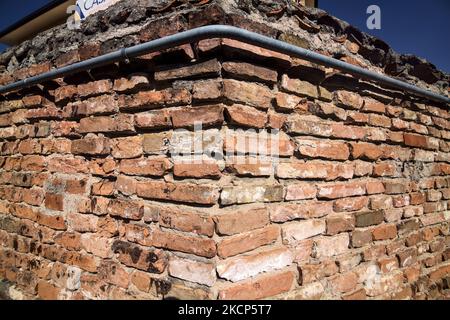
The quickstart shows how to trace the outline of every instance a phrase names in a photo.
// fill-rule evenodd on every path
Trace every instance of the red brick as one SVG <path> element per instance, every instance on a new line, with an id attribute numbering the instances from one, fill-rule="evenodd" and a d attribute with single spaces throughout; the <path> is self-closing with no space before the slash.
<path id="1" fill-rule="evenodd" d="M 216 58 L 211 60 L 207 61 L 184 66 L 180 66 L 176 68 L 167 70 L 157 71 L 154 76 L 156 81 L 169 80 L 198 77 L 201 76 L 219 75 L 220 71 L 220 65 Z"/>
<path id="2" fill-rule="evenodd" d="M 368 143 L 352 143 L 354 142 L 350 143 L 351 147 L 351 153 L 353 157 L 353 158 L 358 159 L 377 160 L 383 156 L 384 150 L 380 147 L 376 145 Z"/>
<path id="3" fill-rule="evenodd" d="M 334 180 L 339 178 L 350 179 L 353 177 L 354 169 L 353 165 L 342 163 L 336 163 L 317 161 L 308 161 L 306 162 L 292 161 L 290 162 L 281 162 L 277 167 L 276 176 L 283 179 L 317 179 Z"/>
<path id="4" fill-rule="evenodd" d="M 72 50 L 58 56 L 56 59 L 55 63 L 58 68 L 75 63 L 79 61 L 80 61 L 79 53 L 78 50 Z"/>
<path id="5" fill-rule="evenodd" d="M 194 83 L 192 88 L 193 96 L 193 100 L 214 100 L 219 99 L 222 95 L 222 82 L 219 80 L 205 80 L 203 81 L 199 81 Z"/>
<path id="6" fill-rule="evenodd" d="M 273 166 L 272 162 L 267 161 L 249 158 L 236 158 L 236 163 L 232 163 L 227 165 L 227 169 L 232 172 L 239 176 L 250 176 L 254 177 L 263 176 L 270 176 L 273 172 Z"/>
<path id="7" fill-rule="evenodd" d="M 193 107 L 189 107 L 178 109 L 173 110 L 170 112 L 172 119 L 173 126 L 176 128 L 190 127 L 194 127 L 195 123 L 198 123 L 202 125 L 202 127 L 214 126 L 223 122 L 223 105 L 211 105 L 209 106 Z"/>
<path id="8" fill-rule="evenodd" d="M 364 104 L 362 108 L 363 111 L 379 113 L 385 113 L 386 109 L 386 105 L 376 100 L 368 98 L 365 98 L 364 100 Z"/>
<path id="9" fill-rule="evenodd" d="M 112 247 L 113 252 L 118 253 L 118 260 L 122 263 L 127 266 L 133 267 L 147 272 L 156 273 L 161 273 L 165 270 L 167 263 L 167 258 L 163 251 L 159 249 L 155 250 L 144 248 L 122 241 L 115 241 Z"/>
<path id="10" fill-rule="evenodd" d="M 342 142 L 328 141 L 313 140 L 303 139 L 300 138 L 295 140 L 297 145 L 299 153 L 303 156 L 315 158 L 322 158 L 334 160 L 347 160 L 349 157 L 349 150 L 348 145 Z"/>
<path id="11" fill-rule="evenodd" d="M 55 237 L 55 243 L 56 243 L 69 250 L 80 250 L 81 244 L 81 238 L 79 233 L 73 232 L 64 232 L 62 233 L 61 233 Z"/>
<path id="12" fill-rule="evenodd" d="M 45 196 L 45 206 L 50 209 L 54 210 L 63 211 L 64 207 L 64 196 L 61 194 L 55 194 L 47 193 Z"/>
<path id="13" fill-rule="evenodd" d="M 110 80 L 97 80 L 99 81 L 90 82 L 85 84 L 81 84 L 77 86 L 78 95 L 81 97 L 89 97 L 95 95 L 99 95 L 104 94 L 110 92 L 112 88 L 112 84 Z"/>
<path id="14" fill-rule="evenodd" d="M 397 163 L 393 162 L 381 162 L 374 165 L 373 174 L 376 177 L 399 177 L 401 174 L 401 169 Z"/>
<path id="15" fill-rule="evenodd" d="M 276 95 L 276 109 L 279 111 L 285 111 L 289 112 L 295 110 L 298 112 L 302 109 L 306 113 L 308 108 L 306 101 L 306 99 L 290 94 L 289 94 L 282 92 L 278 92 Z"/>
<path id="16" fill-rule="evenodd" d="M 430 141 L 431 138 L 421 135 L 412 134 L 408 133 L 404 133 L 404 140 L 406 145 L 408 146 L 421 148 L 426 149 L 436 150 L 440 147 L 439 146 L 435 144 L 431 139 Z"/>
<path id="17" fill-rule="evenodd" d="M 147 182 L 141 182 L 137 184 L 137 194 L 143 198 L 152 199 L 167 200 L 179 202 L 183 202 L 203 204 L 213 204 L 217 202 L 219 195 L 216 187 L 209 185 L 201 185 L 186 183 L 187 184 L 175 183 L 167 183 L 159 181 L 149 181 Z"/>
<path id="18" fill-rule="evenodd" d="M 222 214 L 216 215 L 213 218 L 216 224 L 216 232 L 220 235 L 231 235 L 241 233 L 252 230 L 264 227 L 269 223 L 269 217 L 266 208 L 262 207 L 257 207 L 251 206 L 245 209 L 235 210 L 231 210 L 223 212 Z"/>
<path id="19" fill-rule="evenodd" d="M 332 276 L 337 273 L 338 273 L 339 269 L 335 262 L 330 260 L 326 260 L 321 263 L 310 264 L 306 264 L 299 266 L 299 284 L 303 285 L 324 279 L 322 278 Z"/>
<path id="20" fill-rule="evenodd" d="M 347 293 L 354 290 L 355 290 L 358 282 L 358 275 L 354 272 L 346 272 L 348 273 L 338 275 L 329 279 L 329 283 L 334 293 L 335 292 Z"/>
<path id="21" fill-rule="evenodd" d="M 37 217 L 37 221 L 39 224 L 47 226 L 53 229 L 60 230 L 64 230 L 66 229 L 66 225 L 65 220 L 62 216 L 46 214 L 42 212 L 39 212 Z"/>
<path id="22" fill-rule="evenodd" d="M 352 197 L 350 198 L 345 198 L 339 199 L 334 202 L 334 210 L 337 212 L 342 212 L 346 211 L 349 212 L 354 211 L 358 211 L 368 206 L 368 198 L 366 197 Z"/>
<path id="23" fill-rule="evenodd" d="M 279 204 L 269 207 L 271 221 L 276 222 L 284 222 L 301 218 L 306 219 L 323 217 L 333 212 L 333 204 L 330 202 L 321 202 L 311 201 L 298 204 L 285 204 L 281 205 Z"/>
<path id="24" fill-rule="evenodd" d="M 160 106 L 171 106 L 183 104 L 191 104 L 191 95 L 188 90 L 184 89 L 177 89 L 169 88 L 159 91 L 142 91 L 136 94 L 119 97 L 119 105 L 120 109 L 152 109 L 156 108 Z"/>
<path id="25" fill-rule="evenodd" d="M 357 94 L 352 92 L 346 91 L 336 91 L 334 94 L 333 100 L 337 105 L 345 107 L 349 107 L 353 109 L 359 109 L 363 106 L 364 100 Z"/>
<path id="26" fill-rule="evenodd" d="M 150 275 L 144 272 L 137 270 L 131 274 L 131 280 L 130 278 L 131 283 L 135 285 L 137 289 L 144 292 L 148 292 L 149 291 L 152 284 L 153 280 Z"/>
<path id="27" fill-rule="evenodd" d="M 125 159 L 120 162 L 119 169 L 121 173 L 129 175 L 152 176 L 163 176 L 172 166 L 168 158 L 162 157 L 158 157 L 156 158 L 147 158 L 129 159 Z"/>
<path id="28" fill-rule="evenodd" d="M 228 116 L 233 124 L 240 125 L 245 127 L 264 128 L 266 124 L 267 120 L 267 116 L 265 112 L 261 112 L 254 108 L 245 106 L 243 105 L 235 104 L 226 108 Z"/>
<path id="29" fill-rule="evenodd" d="M 170 116 L 165 112 L 157 111 L 159 112 L 153 111 L 145 113 L 140 113 L 135 115 L 135 126 L 139 128 L 152 129 L 160 129 L 171 128 L 172 124 Z"/>
<path id="30" fill-rule="evenodd" d="M 303 97 L 315 98 L 319 98 L 319 96 L 318 87 L 308 82 L 297 79 L 290 78 L 286 75 L 282 76 L 281 88 L 286 91 L 288 92 L 297 94 Z"/>
<path id="31" fill-rule="evenodd" d="M 61 289 L 52 284 L 45 280 L 42 280 L 38 282 L 37 289 L 37 293 L 39 298 L 43 300 L 57 300 L 59 296 Z"/>
<path id="32" fill-rule="evenodd" d="M 95 183 L 92 184 L 92 191 L 91 191 L 93 195 L 102 196 L 109 196 L 113 195 L 114 191 L 114 182 L 106 180 L 105 180 L 103 181 L 102 181 Z"/>
<path id="33" fill-rule="evenodd" d="M 112 148 L 111 153 L 114 158 L 118 159 L 122 159 L 135 158 L 141 156 L 143 153 L 143 141 L 142 136 L 133 136 L 135 137 L 116 138 L 111 141 Z"/>
<path id="34" fill-rule="evenodd" d="M 118 104 L 113 95 L 103 95 L 98 97 L 93 97 L 86 100 L 73 102 L 68 104 L 64 109 L 65 112 L 74 117 L 77 116 L 84 116 L 97 115 L 117 113 L 118 109 Z"/>
<path id="35" fill-rule="evenodd" d="M 107 211 L 111 216 L 115 216 L 127 219 L 136 220 L 140 220 L 143 216 L 144 213 L 143 204 L 139 202 L 130 201 L 114 199 L 114 200 L 109 201 Z"/>
<path id="36" fill-rule="evenodd" d="M 217 253 L 221 258 L 225 258 L 249 251 L 268 244 L 275 242 L 278 238 L 280 231 L 279 227 L 275 225 L 271 225 L 261 229 L 259 229 L 244 233 L 232 237 L 228 237 L 221 241 L 217 245 Z"/>
<path id="37" fill-rule="evenodd" d="M 385 116 L 374 114 L 370 114 L 368 123 L 373 126 L 380 127 L 390 128 L 392 124 L 390 118 Z"/>
<path id="38" fill-rule="evenodd" d="M 224 62 L 222 65 L 223 70 L 227 73 L 237 78 L 260 81 L 267 82 L 277 82 L 277 72 L 266 68 L 247 63 L 235 62 Z"/>
<path id="39" fill-rule="evenodd" d="M 312 199 L 316 197 L 317 192 L 317 188 L 315 185 L 307 183 L 301 183 L 297 184 L 291 184 L 286 187 L 286 191 L 285 200 L 299 200 Z"/>
<path id="40" fill-rule="evenodd" d="M 366 227 L 368 226 L 380 224 L 384 219 L 383 211 L 379 210 L 377 211 L 359 212 L 355 214 L 356 222 L 356 226 L 359 227 Z"/>
<path id="41" fill-rule="evenodd" d="M 366 187 L 365 183 L 359 182 L 351 182 L 349 183 L 342 183 L 326 185 L 319 186 L 318 198 L 333 199 L 364 195 L 366 194 Z"/>
<path id="42" fill-rule="evenodd" d="M 207 238 L 203 238 L 196 236 L 187 236 L 179 234 L 168 232 L 161 231 L 157 230 L 152 235 L 152 245 L 156 247 L 164 248 L 172 250 L 195 254 L 196 255 L 211 258 L 216 255 L 216 245 L 214 240 Z"/>
<path id="43" fill-rule="evenodd" d="M 326 222 L 327 229 L 326 234 L 329 235 L 335 235 L 342 232 L 348 231 L 352 231 L 355 227 L 355 219 L 353 215 L 349 215 L 347 214 L 345 215 L 335 215 L 327 217 Z"/>
<path id="44" fill-rule="evenodd" d="M 219 299 L 226 300 L 249 300 L 260 299 L 276 295 L 290 290 L 294 279 L 294 275 L 291 271 L 287 272 L 270 275 L 255 279 L 247 282 L 234 285 L 219 291 Z"/>
<path id="45" fill-rule="evenodd" d="M 157 209 L 158 216 L 156 219 L 160 224 L 161 226 L 186 232 L 190 232 L 211 237 L 214 232 L 214 223 L 212 218 L 205 214 L 198 212 L 188 211 L 170 207 L 161 207 Z"/>
<path id="46" fill-rule="evenodd" d="M 119 116 L 113 117 L 102 116 L 85 118 L 81 119 L 80 122 L 79 131 L 82 133 L 109 133 L 107 132 L 122 133 L 120 132 L 130 133 L 134 132 L 134 120 L 133 115 L 121 114 Z"/>
<path id="47" fill-rule="evenodd" d="M 55 102 L 58 103 L 62 103 L 66 102 L 71 99 L 78 93 L 77 88 L 77 87 L 73 85 L 69 85 L 67 86 L 59 87 L 55 89 L 54 94 Z"/>
<path id="48" fill-rule="evenodd" d="M 120 93 L 125 92 L 130 92 L 136 90 L 144 89 L 148 87 L 149 87 L 149 81 L 147 77 L 143 75 L 133 75 L 129 78 L 123 78 L 117 79 L 114 81 L 113 90 Z"/>
<path id="49" fill-rule="evenodd" d="M 210 161 L 205 161 L 203 162 L 199 161 L 199 163 L 193 162 L 194 163 L 182 162 L 174 162 L 173 172 L 174 176 L 182 178 L 220 178 L 221 174 L 218 164 L 214 162 Z"/>
<path id="50" fill-rule="evenodd" d="M 74 154 L 97 155 L 105 155 L 110 153 L 110 142 L 107 138 L 95 137 L 90 138 L 86 138 L 78 140 L 72 141 L 71 148 L 71 152 Z"/>
<path id="51" fill-rule="evenodd" d="M 266 87 L 258 84 L 239 81 L 235 80 L 227 79 L 223 82 L 224 88 L 224 96 L 228 99 L 234 102 L 248 104 L 257 108 L 265 109 L 269 109 L 272 103 L 273 95 L 271 91 Z"/>
<path id="52" fill-rule="evenodd" d="M 377 241 L 378 240 L 383 240 L 394 239 L 397 235 L 397 229 L 395 225 L 394 225 L 384 224 L 386 225 L 381 225 L 372 230 L 373 240 Z"/>
<path id="53" fill-rule="evenodd" d="M 372 234 L 370 230 L 354 230 L 352 234 L 352 246 L 356 248 L 365 246 L 365 245 L 370 243 L 372 240 Z"/>

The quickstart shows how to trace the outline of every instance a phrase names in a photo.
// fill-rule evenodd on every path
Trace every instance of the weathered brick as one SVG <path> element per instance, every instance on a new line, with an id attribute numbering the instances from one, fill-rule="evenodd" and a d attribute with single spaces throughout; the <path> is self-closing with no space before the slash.
<path id="1" fill-rule="evenodd" d="M 153 129 L 163 129 L 172 127 L 172 123 L 171 118 L 166 112 L 156 111 L 151 111 L 149 112 L 136 114 L 134 118 L 136 128 Z"/>
<path id="2" fill-rule="evenodd" d="M 206 214 L 199 212 L 190 211 L 173 207 L 159 207 L 155 210 L 157 211 L 157 216 L 156 220 L 159 221 L 160 225 L 164 227 L 178 230 L 186 232 L 190 232 L 211 237 L 214 232 L 214 224 L 213 219 Z M 146 214 L 145 210 L 146 208 L 144 206 L 144 219 Z"/>
<path id="3" fill-rule="evenodd" d="M 190 92 L 186 89 L 177 89 L 169 88 L 164 90 L 156 91 L 142 91 L 136 94 L 132 95 L 128 95 L 119 97 L 118 101 L 120 109 L 129 110 L 153 109 L 161 106 L 170 106 L 186 104 L 191 104 L 191 96 Z"/>
<path id="4" fill-rule="evenodd" d="M 344 233 L 331 237 L 326 237 L 318 238 L 315 242 L 315 256 L 318 258 L 330 257 L 341 254 L 347 251 L 349 246 L 349 237 L 348 233 Z"/>
<path id="5" fill-rule="evenodd" d="M 352 197 L 350 198 L 345 198 L 337 199 L 334 203 L 334 210 L 337 212 L 342 212 L 346 211 L 349 212 L 354 211 L 358 211 L 366 207 L 367 207 L 369 201 L 368 197 Z"/>
<path id="6" fill-rule="evenodd" d="M 357 229 L 352 232 L 352 246 L 356 248 L 366 246 L 364 245 L 369 244 L 372 240 L 372 234 L 370 230 L 361 230 Z"/>
<path id="7" fill-rule="evenodd" d="M 319 98 L 319 94 L 317 86 L 314 85 L 308 82 L 297 79 L 293 79 L 288 77 L 287 75 L 283 75 L 282 78 L 281 87 L 282 89 L 287 91 L 288 92 L 297 94 L 304 97 L 315 98 Z"/>
<path id="8" fill-rule="evenodd" d="M 228 74 L 239 79 L 248 80 L 253 80 L 267 82 L 277 82 L 277 72 L 273 70 L 259 66 L 247 63 L 239 62 L 224 62 L 222 65 L 223 70 Z"/>
<path id="9" fill-rule="evenodd" d="M 276 176 L 283 179 L 317 179 L 334 180 L 339 178 L 350 179 L 353 177 L 354 169 L 353 165 L 342 163 L 336 163 L 316 161 L 309 161 L 305 162 L 295 161 L 289 162 L 281 162 L 277 167 L 276 172 Z"/>
<path id="10" fill-rule="evenodd" d="M 124 174 L 128 175 L 151 176 L 163 176 L 172 166 L 168 158 L 162 157 L 158 157 L 154 158 L 148 158 L 128 159 L 124 159 L 120 161 L 119 167 L 119 171 Z"/>
<path id="11" fill-rule="evenodd" d="M 93 138 L 86 138 L 78 140 L 72 141 L 71 146 L 71 151 L 73 154 L 92 155 L 104 155 L 109 154 L 110 150 L 110 141 L 106 138 L 98 137 Z"/>
<path id="12" fill-rule="evenodd" d="M 272 104 L 273 95 L 271 91 L 266 87 L 255 83 L 251 83 L 228 79 L 223 81 L 223 88 L 224 96 L 228 99 L 234 102 L 248 104 L 257 108 L 265 109 L 269 109 Z"/>
<path id="13" fill-rule="evenodd" d="M 240 204 L 258 202 L 273 202 L 282 201 L 284 197 L 283 191 L 283 187 L 280 185 L 260 185 L 258 186 L 247 186 L 225 187 L 223 188 L 220 196 L 221 204 L 223 205 Z"/>
<path id="14" fill-rule="evenodd" d="M 134 119 L 132 115 L 121 114 L 115 117 L 109 117 L 103 116 L 84 118 L 80 120 L 79 132 L 84 133 L 90 133 L 88 132 L 97 133 L 106 133 L 111 132 L 118 133 L 122 132 L 126 133 L 130 133 L 134 132 Z"/>
<path id="15" fill-rule="evenodd" d="M 355 216 L 355 223 L 357 227 L 366 227 L 368 226 L 380 224 L 384 219 L 383 211 L 379 210 L 377 211 L 372 211 L 356 213 Z"/>
<path id="16" fill-rule="evenodd" d="M 143 140 L 141 136 L 133 136 L 135 137 L 118 138 L 111 140 L 111 153 L 114 158 L 121 159 L 135 158 L 141 156 L 143 153 Z"/>
<path id="17" fill-rule="evenodd" d="M 219 75 L 220 71 L 220 63 L 215 59 L 207 61 L 185 66 L 179 66 L 176 68 L 165 70 L 157 71 L 154 76 L 157 81 L 169 80 L 189 78 L 203 76 Z"/>
<path id="18" fill-rule="evenodd" d="M 366 194 L 366 187 L 365 183 L 359 182 L 351 182 L 349 183 L 342 183 L 326 185 L 319 185 L 318 198 L 332 199 L 343 198 L 353 196 L 360 196 Z"/>
<path id="19" fill-rule="evenodd" d="M 271 244 L 277 240 L 280 233 L 278 225 L 271 225 L 264 228 L 251 231 L 234 236 L 225 238 L 217 244 L 217 253 L 221 258 L 225 258 L 249 251 L 265 245 Z"/>
<path id="20" fill-rule="evenodd" d="M 352 92 L 346 91 L 335 91 L 333 99 L 336 104 L 340 106 L 347 107 L 354 109 L 359 109 L 363 106 L 364 100 L 357 94 Z"/>
<path id="21" fill-rule="evenodd" d="M 149 85 L 149 81 L 147 77 L 143 75 L 132 75 L 131 77 L 127 78 L 123 78 L 117 79 L 114 81 L 113 90 L 117 92 L 128 92 L 147 88 Z"/>
<path id="22" fill-rule="evenodd" d="M 355 228 L 355 219 L 353 215 L 348 214 L 342 215 L 332 215 L 327 217 L 326 222 L 326 234 L 329 235 L 335 235 L 342 232 L 351 231 Z"/>
<path id="23" fill-rule="evenodd" d="M 268 272 L 281 269 L 291 264 L 293 257 L 292 253 L 288 250 L 284 248 L 277 248 L 274 249 L 263 251 L 256 254 L 229 258 L 218 263 L 217 270 L 219 277 L 235 282 L 255 276 L 263 272 Z"/>
<path id="24" fill-rule="evenodd" d="M 282 226 L 282 234 L 283 244 L 290 245 L 295 245 L 299 241 L 325 233 L 326 229 L 326 222 L 323 220 L 305 220 L 307 221 L 293 222 L 289 223 Z"/>
<path id="25" fill-rule="evenodd" d="M 372 230 L 373 240 L 377 241 L 378 240 L 386 240 L 395 238 L 397 235 L 397 229 L 395 225 L 391 224 L 385 224 L 383 225 L 377 226 L 376 228 Z"/>
<path id="26" fill-rule="evenodd" d="M 181 279 L 209 286 L 212 286 L 216 280 L 216 276 L 214 264 L 210 263 L 205 263 L 173 256 L 169 261 L 168 269 L 171 276 Z"/>
<path id="27" fill-rule="evenodd" d="M 84 84 L 78 85 L 77 88 L 78 95 L 81 97 L 89 97 L 95 95 L 99 95 L 107 93 L 112 89 L 112 82 L 109 80 L 100 80 L 92 82 L 91 82 Z"/>
<path id="28" fill-rule="evenodd" d="M 298 138 L 296 141 L 298 148 L 299 153 L 303 156 L 315 158 L 322 158 L 334 160 L 347 160 L 349 156 L 349 149 L 347 144 L 341 142 L 329 141 L 311 140 Z"/>
<path id="29" fill-rule="evenodd" d="M 143 204 L 139 202 L 128 201 L 115 199 L 108 202 L 107 212 L 112 216 L 115 216 L 127 219 L 135 220 L 139 220 L 142 218 L 144 213 Z"/>
<path id="30" fill-rule="evenodd" d="M 178 109 L 173 110 L 170 112 L 174 128 L 193 127 L 196 123 L 202 125 L 202 127 L 207 127 L 217 125 L 223 122 L 223 105 L 211 105 L 209 106 L 193 107 L 189 107 Z"/>
<path id="31" fill-rule="evenodd" d="M 213 80 L 206 80 L 195 82 L 192 89 L 193 95 L 193 100 L 214 100 L 219 99 L 222 95 L 222 84 L 221 80 L 211 79 Z"/>
<path id="32" fill-rule="evenodd" d="M 182 178 L 188 178 L 186 177 L 195 178 L 220 178 L 221 174 L 219 167 L 217 163 L 212 161 L 202 161 L 197 162 L 190 162 L 192 163 L 184 162 L 174 162 L 173 172 L 174 176 Z"/>
<path id="33" fill-rule="evenodd" d="M 285 200 L 299 200 L 312 199 L 316 197 L 317 192 L 317 188 L 314 184 L 306 183 L 298 183 L 296 184 L 291 184 L 289 185 L 285 188 L 286 192 Z"/>
<path id="34" fill-rule="evenodd" d="M 219 299 L 226 300 L 260 299 L 276 295 L 290 290 L 294 279 L 294 275 L 291 271 L 266 276 L 225 288 L 219 291 Z"/>
<path id="35" fill-rule="evenodd" d="M 163 251 L 159 249 L 155 250 L 144 248 L 131 244 L 127 242 L 117 240 L 113 244 L 112 248 L 113 252 L 118 253 L 118 260 L 122 263 L 128 266 L 136 268 L 147 272 L 156 273 L 161 273 L 165 270 L 167 263 L 167 258 Z"/>
<path id="36" fill-rule="evenodd" d="M 214 220 L 216 225 L 216 232 L 221 235 L 232 235 L 245 232 L 264 227 L 269 223 L 269 218 L 266 207 L 256 206 L 251 206 L 243 209 L 228 210 L 220 214 L 214 216 Z"/>
<path id="37" fill-rule="evenodd" d="M 270 217 L 271 221 L 276 222 L 284 222 L 297 219 L 304 219 L 317 218 L 325 216 L 333 212 L 333 206 L 331 202 L 321 202 L 311 201 L 298 204 L 285 204 L 281 205 L 279 204 L 269 207 Z"/>
<path id="38" fill-rule="evenodd" d="M 159 181 L 138 182 L 136 191 L 138 195 L 144 198 L 151 199 L 168 200 L 172 201 L 202 204 L 213 204 L 217 202 L 219 195 L 218 188 L 210 185 L 206 185 L 186 183 L 185 184 L 177 183 L 167 183 Z"/>
<path id="39" fill-rule="evenodd" d="M 265 112 L 258 111 L 254 108 L 245 106 L 243 105 L 235 104 L 226 108 L 227 113 L 230 119 L 232 124 L 240 125 L 245 127 L 264 128 L 266 124 L 267 120 L 267 116 Z"/>

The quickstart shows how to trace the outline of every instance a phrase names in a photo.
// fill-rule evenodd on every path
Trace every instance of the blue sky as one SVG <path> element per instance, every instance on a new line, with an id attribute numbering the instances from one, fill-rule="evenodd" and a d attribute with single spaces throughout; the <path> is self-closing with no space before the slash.
<path id="1" fill-rule="evenodd" d="M 410 53 L 425 58 L 434 64 L 440 69 L 450 73 L 450 0 L 444 0 L 327 0 L 319 0 L 319 7 L 344 20 L 364 31 L 382 39 L 390 45 L 396 51 L 400 53 Z M 0 0 L 0 31 L 29 13 L 51 1 L 48 0 L 20 0 L 20 6 L 15 2 L 13 6 L 10 1 Z M 368 30 L 366 26 L 367 15 L 366 10 L 368 6 L 374 4 L 381 7 L 381 30 Z M 0 46 L 1 51 L 5 46 Z"/>
<path id="2" fill-rule="evenodd" d="M 444 0 L 331 0 L 319 0 L 319 7 L 337 17 L 348 22 L 363 31 L 373 35 L 383 40 L 399 53 L 409 53 L 426 59 L 435 65 L 440 69 L 450 73 L 450 0 Z M 368 30 L 365 22 L 369 16 L 366 12 L 368 6 L 373 4 L 378 5 L 381 10 L 381 30 Z"/>

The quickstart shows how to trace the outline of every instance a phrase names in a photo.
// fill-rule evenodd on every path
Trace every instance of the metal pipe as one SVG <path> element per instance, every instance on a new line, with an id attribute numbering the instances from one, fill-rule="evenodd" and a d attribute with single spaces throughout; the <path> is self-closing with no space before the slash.
<path id="1" fill-rule="evenodd" d="M 438 102 L 449 104 L 450 98 L 435 93 L 396 79 L 364 69 L 336 59 L 332 58 L 268 37 L 236 27 L 223 25 L 209 25 L 182 32 L 123 49 L 97 57 L 60 68 L 4 86 L 0 87 L 0 94 L 2 94 L 34 85 L 70 74 L 91 69 L 123 60 L 137 57 L 145 54 L 170 48 L 184 44 L 189 43 L 197 42 L 201 40 L 215 38 L 227 38 L 258 46 L 273 51 L 291 56 L 336 69 L 363 79 L 373 81 Z"/>

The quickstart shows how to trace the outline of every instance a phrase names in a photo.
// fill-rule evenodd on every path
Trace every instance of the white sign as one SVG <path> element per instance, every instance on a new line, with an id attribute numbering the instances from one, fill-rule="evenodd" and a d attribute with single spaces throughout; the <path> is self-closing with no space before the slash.
<path id="1" fill-rule="evenodd" d="M 121 0 L 77 0 L 76 7 L 77 5 L 77 14 L 79 19 L 83 20 L 88 16 L 93 14 L 99 11 L 103 10 L 120 1 Z"/>

